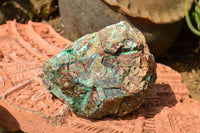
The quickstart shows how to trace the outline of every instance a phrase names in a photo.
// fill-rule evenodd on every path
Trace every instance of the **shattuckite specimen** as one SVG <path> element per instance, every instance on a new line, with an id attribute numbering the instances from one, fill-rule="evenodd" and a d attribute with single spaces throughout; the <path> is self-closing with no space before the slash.
<path id="1" fill-rule="evenodd" d="M 63 49 L 62 53 L 46 61 L 43 66 L 44 75 L 43 79 L 43 83 L 46 89 L 48 89 L 55 95 L 65 103 L 66 103 L 73 112 L 79 115 L 89 118 L 100 118 L 108 115 L 117 116 L 123 116 L 137 109 L 141 105 L 144 100 L 145 96 L 154 83 L 156 78 L 156 64 L 153 55 L 150 53 L 143 34 L 137 29 L 133 27 L 133 29 L 126 21 L 122 21 L 116 24 L 108 26 L 98 32 L 86 35 L 75 41 L 75 42 Z"/>

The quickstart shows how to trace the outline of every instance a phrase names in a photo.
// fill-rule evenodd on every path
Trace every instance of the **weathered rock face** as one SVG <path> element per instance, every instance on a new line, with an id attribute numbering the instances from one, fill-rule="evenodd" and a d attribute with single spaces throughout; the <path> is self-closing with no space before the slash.
<path id="1" fill-rule="evenodd" d="M 86 35 L 84 36 L 65 48 L 62 53 L 50 59 L 44 63 L 43 70 L 45 74 L 43 80 L 44 86 L 68 105 L 73 112 L 80 115 L 91 118 L 100 118 L 107 115 L 123 116 L 138 108 L 142 103 L 148 90 L 155 81 L 156 75 L 156 64 L 153 57 L 149 52 L 145 39 L 141 32 L 136 29 L 131 27 L 127 22 L 122 21 L 122 22 L 107 27 L 95 33 Z"/>

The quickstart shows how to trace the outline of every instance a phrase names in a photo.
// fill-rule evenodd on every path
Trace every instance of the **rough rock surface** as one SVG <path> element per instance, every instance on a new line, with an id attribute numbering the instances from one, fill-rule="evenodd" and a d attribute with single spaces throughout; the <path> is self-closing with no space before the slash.
<path id="1" fill-rule="evenodd" d="M 67 104 L 68 104 L 72 111 L 80 115 L 92 118 L 100 118 L 107 115 L 123 116 L 138 108 L 142 103 L 146 94 L 155 81 L 156 75 L 156 64 L 153 57 L 150 53 L 144 37 L 141 32 L 136 29 L 131 27 L 126 21 L 122 21 L 118 23 L 107 27 L 95 33 L 84 36 L 65 48 L 62 53 L 52 58 L 44 63 L 43 70 L 45 74 L 43 79 L 45 87 L 54 93 L 59 98 Z"/>

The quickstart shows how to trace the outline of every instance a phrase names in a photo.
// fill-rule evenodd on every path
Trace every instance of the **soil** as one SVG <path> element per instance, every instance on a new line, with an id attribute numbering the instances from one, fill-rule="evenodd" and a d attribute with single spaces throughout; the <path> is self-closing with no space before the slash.
<path id="1" fill-rule="evenodd" d="M 200 101 L 200 42 L 199 37 L 198 37 L 195 35 L 188 29 L 187 24 L 184 24 L 184 26 L 180 34 L 176 40 L 171 48 L 166 52 L 156 59 L 156 61 L 167 65 L 171 67 L 175 70 L 182 74 L 182 81 L 187 87 L 189 91 L 191 97 L 192 97 L 196 100 Z"/>
<path id="2" fill-rule="evenodd" d="M 185 23 L 180 34 L 170 49 L 155 59 L 159 63 L 161 63 L 169 66 L 180 73 L 181 73 L 182 77 L 182 81 L 187 87 L 189 91 L 190 97 L 191 97 L 200 102 L 200 42 L 199 37 L 198 37 L 191 32 L 188 28 L 186 23 Z M 46 23 L 52 25 L 52 26 L 58 33 L 64 37 L 66 37 L 66 30 L 60 16 L 58 14 L 57 17 L 53 19 L 51 19 L 47 21 L 43 21 L 43 23 Z"/>

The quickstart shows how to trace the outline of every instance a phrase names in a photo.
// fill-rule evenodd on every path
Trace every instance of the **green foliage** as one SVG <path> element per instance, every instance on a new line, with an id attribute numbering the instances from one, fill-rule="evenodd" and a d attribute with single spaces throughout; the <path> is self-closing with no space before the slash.
<path id="1" fill-rule="evenodd" d="M 190 19 L 188 8 L 188 2 L 186 1 L 185 7 L 186 17 L 186 21 L 188 26 L 193 33 L 199 36 L 200 36 L 200 11 L 199 4 L 200 6 L 200 1 L 198 1 L 198 6 L 196 2 L 196 4 L 194 12 L 194 17 L 198 30 L 195 28 L 194 27 L 192 24 L 191 20 Z"/>
<path id="2" fill-rule="evenodd" d="M 198 29 L 199 31 L 200 29 L 200 10 L 199 6 L 196 5 L 195 8 L 194 16 Z M 198 3 L 200 6 L 200 1 Z"/>

